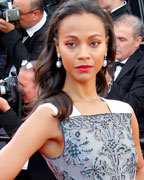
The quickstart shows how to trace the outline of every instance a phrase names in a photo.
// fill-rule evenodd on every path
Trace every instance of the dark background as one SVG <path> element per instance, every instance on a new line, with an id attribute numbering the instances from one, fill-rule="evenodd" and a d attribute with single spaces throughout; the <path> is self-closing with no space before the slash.
<path id="1" fill-rule="evenodd" d="M 128 1 L 130 4 L 130 6 L 133 14 L 139 16 L 144 23 L 144 0 L 130 0 Z"/>
<path id="2" fill-rule="evenodd" d="M 144 24 L 144 0 L 130 0 L 128 1 L 129 3 L 133 14 L 139 17 L 140 17 Z M 144 39 L 143 37 L 143 42 L 141 43 L 141 47 L 143 50 L 144 52 Z"/>

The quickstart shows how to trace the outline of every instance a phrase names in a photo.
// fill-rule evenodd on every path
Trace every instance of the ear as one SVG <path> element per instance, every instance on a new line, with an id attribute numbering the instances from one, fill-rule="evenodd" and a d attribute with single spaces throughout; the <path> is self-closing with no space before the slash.
<path id="1" fill-rule="evenodd" d="M 59 45 L 58 40 L 59 39 L 55 38 L 53 39 L 55 44 L 57 53 L 59 53 Z"/>
<path id="2" fill-rule="evenodd" d="M 135 41 L 135 48 L 138 48 L 140 45 L 142 41 L 142 36 L 138 36 Z"/>
<path id="3" fill-rule="evenodd" d="M 41 15 L 41 14 L 40 10 L 35 10 L 33 13 L 33 17 L 34 21 L 38 21 L 38 20 Z"/>

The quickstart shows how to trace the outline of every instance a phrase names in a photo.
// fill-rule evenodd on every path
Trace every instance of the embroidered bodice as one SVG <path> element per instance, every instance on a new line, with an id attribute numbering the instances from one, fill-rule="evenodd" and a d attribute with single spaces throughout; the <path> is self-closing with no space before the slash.
<path id="1" fill-rule="evenodd" d="M 51 158 L 43 155 L 47 162 L 50 168 L 51 168 L 58 180 L 134 180 L 136 175 L 137 155 L 133 140 L 132 134 L 131 123 L 131 109 L 129 105 L 125 103 L 118 101 L 110 100 L 106 100 L 107 103 L 112 113 L 99 114 L 93 115 L 82 115 L 74 108 L 73 114 L 70 116 L 69 121 L 65 121 L 60 123 L 63 134 L 65 145 L 63 153 L 59 157 L 55 158 Z"/>

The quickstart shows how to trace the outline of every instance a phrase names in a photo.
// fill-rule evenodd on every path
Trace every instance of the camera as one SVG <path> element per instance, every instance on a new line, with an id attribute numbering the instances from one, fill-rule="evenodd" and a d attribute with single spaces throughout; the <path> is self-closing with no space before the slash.
<path id="1" fill-rule="evenodd" d="M 11 73 L 12 76 L 5 78 L 3 82 L 1 83 L 0 84 L 0 97 L 2 97 L 6 99 L 11 107 L 17 114 L 20 118 L 21 117 L 21 113 L 20 109 L 22 101 L 21 100 L 21 94 L 18 89 L 18 82 L 17 77 L 15 73 Z M 7 142 L 11 139 L 4 133 L 5 134 L 0 134 L 0 141 Z M 4 112 L 0 110 L 0 118 L 3 113 Z M 2 128 L 1 125 L 0 128 Z"/>
<path id="2" fill-rule="evenodd" d="M 2 97 L 6 99 L 11 105 L 13 105 L 17 104 L 18 100 L 19 102 L 19 97 L 20 93 L 18 87 L 18 83 L 17 76 L 15 74 L 11 74 L 13 75 L 4 79 L 4 82 L 0 83 L 0 97 Z"/>
<path id="3" fill-rule="evenodd" d="M 4 19 L 8 22 L 10 22 L 19 21 L 21 17 L 21 12 L 19 8 L 12 8 L 12 4 L 10 0 L 0 0 L 0 18 Z"/>

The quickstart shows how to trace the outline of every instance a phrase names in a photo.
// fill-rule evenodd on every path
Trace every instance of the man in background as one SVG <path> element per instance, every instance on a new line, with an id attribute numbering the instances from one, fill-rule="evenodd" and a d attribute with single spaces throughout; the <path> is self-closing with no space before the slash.
<path id="1" fill-rule="evenodd" d="M 56 179 L 51 171 L 48 167 L 45 161 L 39 151 L 37 151 L 28 161 L 24 168 L 23 169 L 15 179 L 16 180 L 47 180 L 49 179 L 54 180 Z M 22 100 L 24 105 L 30 103 L 37 98 L 37 86 L 35 83 L 35 71 L 36 61 L 26 63 L 22 68 L 21 66 L 20 71 L 18 75 L 18 85 L 19 89 L 22 93 Z M 9 104 L 5 98 L 0 97 L 0 110 L 4 112 L 0 114 L 0 127 L 3 127 L 9 136 L 13 136 L 15 132 L 22 123 L 23 122 L 21 119 Z M 23 117 L 25 116 L 25 112 L 24 111 Z M 21 109 L 24 107 L 20 107 Z"/>
<path id="2" fill-rule="evenodd" d="M 116 58 L 115 63 L 113 67 L 115 69 L 112 87 L 107 97 L 110 99 L 113 99 L 122 101 L 126 102 L 130 104 L 134 110 L 138 120 L 140 131 L 140 135 L 143 136 L 144 134 L 144 52 L 139 48 L 142 40 L 144 30 L 144 26 L 141 20 L 137 17 L 133 15 L 126 15 L 122 16 L 114 22 L 114 30 L 116 37 Z"/>
<path id="3" fill-rule="evenodd" d="M 125 14 L 131 14 L 131 9 L 128 3 L 126 2 L 128 1 L 122 0 L 98 0 L 98 5 L 103 9 L 107 10 L 110 14 L 113 20 L 115 20 L 119 18 L 121 16 Z"/>
<path id="4" fill-rule="evenodd" d="M 5 19 L 0 18 L 0 29 L 1 33 L 0 40 L 1 46 L 5 48 L 7 56 L 6 55 L 5 65 L 3 70 L 0 75 L 0 78 L 4 79 L 6 77 L 10 75 L 10 72 L 15 70 L 16 67 L 16 72 L 18 72 L 20 67 L 21 67 L 22 60 L 26 60 L 31 61 L 37 59 L 43 48 L 46 36 L 46 32 L 48 27 L 48 21 L 46 12 L 44 10 L 43 0 L 13 0 L 13 8 L 19 8 L 21 12 L 21 17 L 20 21 L 14 23 L 8 22 L 7 23 Z"/>

